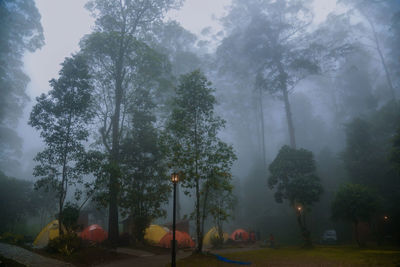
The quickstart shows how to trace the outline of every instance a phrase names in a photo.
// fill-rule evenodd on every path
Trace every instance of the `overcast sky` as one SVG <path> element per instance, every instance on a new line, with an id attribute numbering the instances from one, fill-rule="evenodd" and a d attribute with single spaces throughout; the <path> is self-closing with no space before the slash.
<path id="1" fill-rule="evenodd" d="M 90 16 L 88 11 L 84 7 L 86 0 L 36 0 L 36 4 L 42 17 L 42 25 L 44 30 L 45 42 L 45 46 L 40 50 L 32 54 L 28 53 L 25 57 L 25 70 L 31 80 L 28 86 L 27 92 L 31 98 L 31 102 L 26 106 L 24 118 L 21 118 L 18 129 L 20 135 L 24 140 L 25 158 L 22 162 L 27 162 L 32 155 L 28 152 L 38 149 L 41 144 L 39 136 L 37 132 L 27 125 L 28 115 L 34 103 L 35 97 L 50 89 L 48 81 L 53 78 L 57 78 L 60 65 L 64 58 L 79 50 L 79 41 L 85 34 L 89 33 L 94 21 Z M 217 20 L 226 13 L 231 0 L 186 0 L 183 7 L 178 11 L 169 12 L 168 17 L 179 21 L 183 27 L 196 34 L 200 35 L 201 30 L 210 26 L 214 28 L 214 32 L 218 32 L 221 28 Z M 333 9 L 335 0 L 316 0 L 315 7 L 317 12 L 316 19 L 319 23 L 329 11 Z"/>

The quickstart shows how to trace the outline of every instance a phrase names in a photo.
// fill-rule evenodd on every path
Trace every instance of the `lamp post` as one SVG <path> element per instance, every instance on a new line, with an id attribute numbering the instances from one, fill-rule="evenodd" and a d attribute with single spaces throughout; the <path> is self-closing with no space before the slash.
<path id="1" fill-rule="evenodd" d="M 173 221 L 172 230 L 173 234 L 172 243 L 171 248 L 172 246 L 172 255 L 171 266 L 174 267 L 176 266 L 176 240 L 175 236 L 176 228 L 176 186 L 179 181 L 179 177 L 178 173 L 172 173 L 171 176 L 171 180 L 173 184 L 173 190 L 174 188 L 173 197 Z"/>

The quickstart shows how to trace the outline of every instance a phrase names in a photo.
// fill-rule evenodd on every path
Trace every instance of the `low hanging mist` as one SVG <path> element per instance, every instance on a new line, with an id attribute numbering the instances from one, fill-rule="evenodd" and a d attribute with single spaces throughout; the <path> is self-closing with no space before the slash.
<path id="1" fill-rule="evenodd" d="M 261 246 L 296 245 L 310 248 L 324 241 L 327 235 L 334 233 L 334 244 L 355 244 L 362 247 L 372 242 L 395 246 L 400 244 L 400 43 L 400 2 L 396 0 L 379 1 L 359 0 L 250 0 L 212 1 L 178 0 L 118 1 L 106 0 L 68 1 L 62 3 L 40 0 L 13 1 L 2 0 L 0 7 L 0 234 L 21 235 L 21 244 L 36 242 L 39 232 L 52 222 L 60 239 L 70 235 L 84 239 L 84 229 L 95 223 L 104 233 L 102 240 L 113 246 L 152 243 L 148 229 L 169 232 L 172 226 L 173 188 L 170 174 L 177 173 L 177 230 L 187 233 L 187 246 L 198 253 L 212 247 L 234 246 L 243 241 Z M 163 242 L 168 249 L 172 244 L 168 240 Z"/>

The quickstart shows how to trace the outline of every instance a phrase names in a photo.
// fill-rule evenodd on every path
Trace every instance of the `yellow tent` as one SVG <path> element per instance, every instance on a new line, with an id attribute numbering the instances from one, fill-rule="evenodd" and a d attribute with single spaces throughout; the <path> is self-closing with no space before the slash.
<path id="1" fill-rule="evenodd" d="M 154 244 L 158 244 L 160 240 L 164 237 L 165 234 L 167 234 L 168 230 L 161 226 L 152 224 L 145 230 L 145 234 L 144 238 L 149 242 Z"/>
<path id="2" fill-rule="evenodd" d="M 212 245 L 211 244 L 211 239 L 213 238 L 217 238 L 218 236 L 218 232 L 216 228 L 214 227 L 212 227 L 207 233 L 204 237 L 203 240 L 203 245 L 208 246 Z M 228 234 L 224 232 L 223 235 L 224 242 L 228 240 L 229 236 Z"/>
<path id="3" fill-rule="evenodd" d="M 59 225 L 58 220 L 53 220 L 53 221 L 43 228 L 34 241 L 33 244 L 36 247 L 44 247 L 48 244 L 49 240 L 53 239 L 59 236 Z"/>

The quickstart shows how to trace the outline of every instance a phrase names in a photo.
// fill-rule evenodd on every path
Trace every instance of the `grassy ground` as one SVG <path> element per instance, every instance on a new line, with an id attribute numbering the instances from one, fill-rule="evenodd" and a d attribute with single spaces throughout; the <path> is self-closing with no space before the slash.
<path id="1" fill-rule="evenodd" d="M 361 249 L 354 247 L 336 246 L 334 247 L 318 247 L 309 250 L 297 248 L 285 248 L 273 249 L 267 248 L 249 251 L 221 254 L 222 256 L 232 260 L 251 262 L 251 266 L 400 266 L 400 249 Z M 218 260 L 213 256 L 209 255 L 193 255 L 178 262 L 177 266 L 185 266 L 189 267 L 194 266 L 234 266 L 231 264 L 222 262 Z"/>
<path id="2" fill-rule="evenodd" d="M 62 261 L 71 263 L 76 266 L 92 266 L 105 263 L 111 262 L 134 257 L 129 255 L 117 253 L 113 251 L 99 247 L 87 247 L 83 248 L 69 256 L 65 256 L 61 254 L 55 254 L 49 253 L 44 250 L 33 250 L 33 252 L 40 254 L 46 257 L 54 258 Z"/>
<path id="3" fill-rule="evenodd" d="M 134 249 L 141 250 L 158 255 L 169 254 L 171 253 L 171 249 L 169 248 L 165 248 L 157 246 L 145 245 L 141 245 L 140 244 L 136 245 L 126 246 L 126 248 L 130 248 Z"/>
<path id="4" fill-rule="evenodd" d="M 0 255 L 0 267 L 25 267 L 25 265 L 21 264 L 10 259 L 5 258 Z"/>

